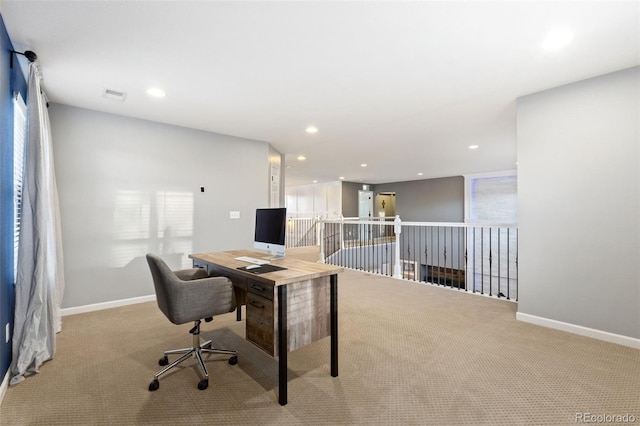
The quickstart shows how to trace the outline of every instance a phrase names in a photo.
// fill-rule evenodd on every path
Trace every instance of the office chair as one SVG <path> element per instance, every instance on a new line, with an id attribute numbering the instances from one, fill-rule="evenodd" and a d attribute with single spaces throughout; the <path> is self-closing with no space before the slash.
<path id="1" fill-rule="evenodd" d="M 198 268 L 172 271 L 160 257 L 153 254 L 146 255 L 151 272 L 155 289 L 158 307 L 171 322 L 178 325 L 193 321 L 195 325 L 189 331 L 192 335 L 192 346 L 182 349 L 165 351 L 158 364 L 165 367 L 155 373 L 153 380 L 149 385 L 149 391 L 156 391 L 159 387 L 158 377 L 192 356 L 196 358 L 201 371 L 204 377 L 198 384 L 198 389 L 203 390 L 208 387 L 208 373 L 202 358 L 202 353 L 211 353 L 232 355 L 228 361 L 230 365 L 235 365 L 238 359 L 236 350 L 212 349 L 210 340 L 203 343 L 200 340 L 200 326 L 202 318 L 207 322 L 212 321 L 214 316 L 231 312 L 236 308 L 235 295 L 231 281 L 225 277 L 209 277 L 205 270 Z M 168 355 L 183 354 L 169 365 Z"/>

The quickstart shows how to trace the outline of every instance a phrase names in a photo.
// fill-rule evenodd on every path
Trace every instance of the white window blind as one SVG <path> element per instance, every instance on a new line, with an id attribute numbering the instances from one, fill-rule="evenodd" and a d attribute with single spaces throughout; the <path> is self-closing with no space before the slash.
<path id="1" fill-rule="evenodd" d="M 14 174 L 13 178 L 14 182 L 14 281 L 17 269 L 18 253 L 18 246 L 20 230 L 22 201 L 22 196 L 24 169 L 24 159 L 26 140 L 27 109 L 24 101 L 20 93 L 16 93 L 14 97 Z"/>

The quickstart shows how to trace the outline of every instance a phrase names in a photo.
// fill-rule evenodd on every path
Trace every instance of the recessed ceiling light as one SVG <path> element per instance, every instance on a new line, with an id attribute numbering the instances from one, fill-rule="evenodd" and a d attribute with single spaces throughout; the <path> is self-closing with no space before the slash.
<path id="1" fill-rule="evenodd" d="M 420 172 L 419 171 L 418 176 L 422 176 L 423 174 L 424 173 Z"/>
<path id="2" fill-rule="evenodd" d="M 344 176 L 340 176 L 339 178 L 340 180 L 344 180 L 346 178 Z"/>
<path id="3" fill-rule="evenodd" d="M 299 155 L 297 158 L 297 160 L 302 161 L 306 160 L 306 157 L 302 155 Z"/>
<path id="4" fill-rule="evenodd" d="M 306 128 L 306 132 L 312 134 L 314 134 L 318 132 L 318 130 L 317 128 L 313 126 L 310 126 Z"/>
<path id="5" fill-rule="evenodd" d="M 313 183 L 318 183 L 318 181 L 317 180 L 313 180 Z"/>
<path id="6" fill-rule="evenodd" d="M 572 42 L 574 35 L 572 32 L 566 29 L 555 29 L 550 31 L 547 36 L 544 40 L 541 45 L 542 48 L 549 51 L 558 50 L 568 45 Z"/>
<path id="7" fill-rule="evenodd" d="M 166 94 L 163 90 L 154 87 L 147 90 L 147 94 L 154 97 L 161 98 L 165 97 L 167 95 Z"/>
<path id="8" fill-rule="evenodd" d="M 479 145 L 471 145 L 467 148 L 474 150 L 474 149 L 478 149 L 479 147 Z"/>
<path id="9" fill-rule="evenodd" d="M 367 164 L 366 163 L 362 163 L 361 166 L 362 167 L 367 167 Z"/>

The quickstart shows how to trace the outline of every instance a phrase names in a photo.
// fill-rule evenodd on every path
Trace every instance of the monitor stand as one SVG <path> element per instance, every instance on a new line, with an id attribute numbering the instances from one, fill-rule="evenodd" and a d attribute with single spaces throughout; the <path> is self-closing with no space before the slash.
<path id="1" fill-rule="evenodd" d="M 283 252 L 270 252 L 270 256 L 269 256 L 265 259 L 272 260 L 279 260 L 284 259 L 285 255 L 285 253 Z"/>

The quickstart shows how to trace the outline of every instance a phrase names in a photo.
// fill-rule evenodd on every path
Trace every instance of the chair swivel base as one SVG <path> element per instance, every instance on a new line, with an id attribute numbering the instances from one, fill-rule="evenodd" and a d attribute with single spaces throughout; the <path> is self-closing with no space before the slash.
<path id="1" fill-rule="evenodd" d="M 154 374 L 153 380 L 149 385 L 149 391 L 156 391 L 159 387 L 159 376 L 167 372 L 192 356 L 196 358 L 201 371 L 204 377 L 198 384 L 198 390 L 206 390 L 208 386 L 208 373 L 202 357 L 203 353 L 223 354 L 232 355 L 227 362 L 231 365 L 236 365 L 238 361 L 237 351 L 233 350 L 218 349 L 210 347 L 212 343 L 210 340 L 200 344 L 199 331 L 199 321 L 196 321 L 196 324 L 191 331 L 193 335 L 193 346 L 189 348 L 165 351 L 163 357 L 159 359 L 158 364 L 165 367 Z M 175 354 L 183 354 L 169 365 L 168 356 Z"/>

